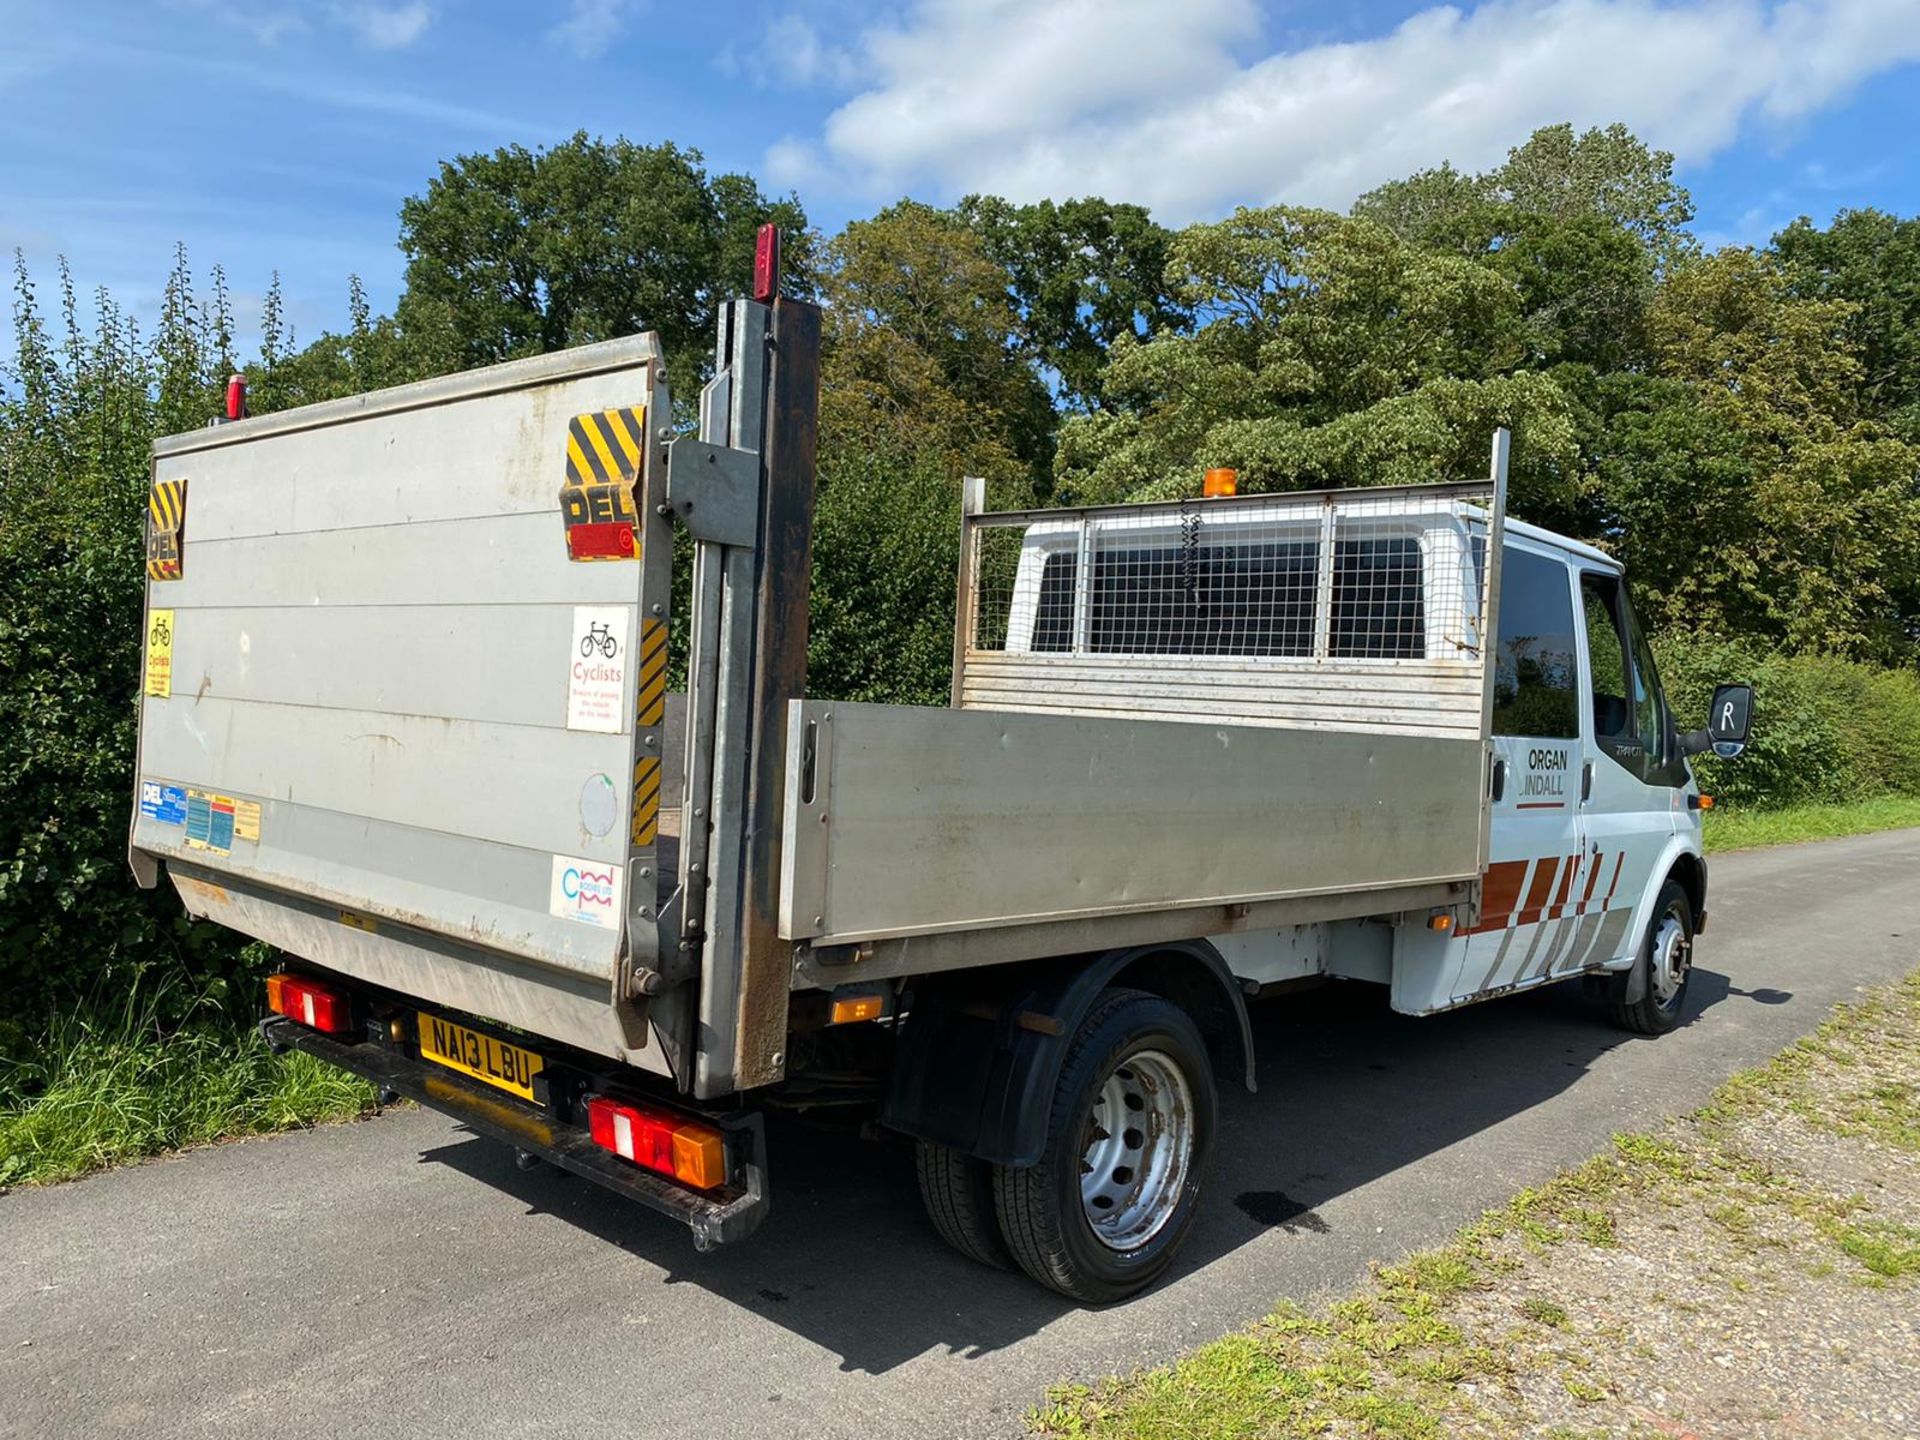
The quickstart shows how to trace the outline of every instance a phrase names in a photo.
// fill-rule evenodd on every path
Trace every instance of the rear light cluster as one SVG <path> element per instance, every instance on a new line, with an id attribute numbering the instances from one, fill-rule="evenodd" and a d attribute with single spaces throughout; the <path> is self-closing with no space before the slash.
<path id="1" fill-rule="evenodd" d="M 310 1027 L 331 1034 L 344 1033 L 352 1029 L 351 1008 L 348 996 L 339 990 L 299 975 L 280 973 L 267 977 L 266 986 L 269 1009 Z"/>
<path id="2" fill-rule="evenodd" d="M 670 1112 L 597 1095 L 589 1097 L 587 1106 L 590 1134 L 595 1143 L 644 1168 L 666 1175 L 698 1189 L 711 1189 L 725 1181 L 725 1147 L 720 1133 L 711 1127 Z"/>

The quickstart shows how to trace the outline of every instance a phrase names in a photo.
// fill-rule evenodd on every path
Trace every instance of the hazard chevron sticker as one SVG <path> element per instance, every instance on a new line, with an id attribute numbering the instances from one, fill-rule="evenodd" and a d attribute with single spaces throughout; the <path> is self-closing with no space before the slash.
<path id="1" fill-rule="evenodd" d="M 645 407 L 632 407 L 577 415 L 569 422 L 565 474 L 560 496 L 569 559 L 576 561 L 632 560 L 640 558 L 641 543 L 635 495 L 644 449 Z"/>

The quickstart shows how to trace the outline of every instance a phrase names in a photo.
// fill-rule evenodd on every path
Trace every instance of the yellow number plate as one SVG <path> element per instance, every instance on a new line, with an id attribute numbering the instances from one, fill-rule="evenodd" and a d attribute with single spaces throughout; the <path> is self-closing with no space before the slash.
<path id="1" fill-rule="evenodd" d="M 541 1056 L 439 1017 L 422 1012 L 418 1014 L 419 1041 L 422 1056 L 530 1101 L 534 1099 L 532 1081 L 545 1067 Z"/>

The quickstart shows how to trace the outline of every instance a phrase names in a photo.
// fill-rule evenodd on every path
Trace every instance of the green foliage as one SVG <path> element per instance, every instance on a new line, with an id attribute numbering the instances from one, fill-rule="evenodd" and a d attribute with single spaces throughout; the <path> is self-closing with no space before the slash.
<path id="1" fill-rule="evenodd" d="M 958 547 L 959 485 L 936 461 L 859 450 L 830 456 L 820 472 L 814 534 L 814 574 L 809 651 L 809 692 L 822 698 L 912 704 L 945 705 L 950 689 Z"/>
<path id="2" fill-rule="evenodd" d="M 1746 641 L 1669 634 L 1655 640 L 1657 663 L 1670 703 L 1683 730 L 1704 722 L 1714 684 L 1744 682 L 1755 687 L 1754 727 L 1748 751 L 1731 763 L 1704 756 L 1693 762 L 1703 789 L 1737 808 L 1854 800 L 1881 794 L 1920 795 L 1920 677 L 1909 670 L 1888 670 L 1832 656 L 1792 654 Z"/>
<path id="3" fill-rule="evenodd" d="M 1781 259 L 1794 294 L 1810 299 L 1846 301 L 1853 307 L 1846 321 L 1847 334 L 1860 361 L 1857 404 L 1864 411 L 1882 416 L 1889 427 L 1909 442 L 1920 443 L 1920 217 L 1903 219 L 1872 209 L 1843 209 L 1824 232 L 1803 216 L 1774 238 L 1773 247 Z"/>
<path id="4" fill-rule="evenodd" d="M 955 212 L 980 238 L 989 257 L 1002 268 L 1018 313 L 1026 358 L 1057 376 L 1062 400 L 1077 409 L 1098 405 L 1107 351 L 1123 335 L 1136 339 L 1188 328 L 1192 314 L 1170 293 L 1166 277 L 1172 233 L 1153 221 L 1145 208 L 1090 198 L 1016 206 L 998 197 L 974 195 L 963 200 Z"/>
<path id="5" fill-rule="evenodd" d="M 165 286 L 159 329 L 149 341 L 103 291 L 96 299 L 97 325 L 83 334 L 70 278 L 61 267 L 57 330 L 51 333 L 22 261 L 15 257 L 13 385 L 0 394 L 0 1054 L 16 1046 L 51 1013 L 91 995 L 120 995 L 147 975 L 163 994 L 180 993 L 170 982 L 192 978 L 188 990 L 218 989 L 246 967 L 232 933 L 187 919 L 170 891 L 139 892 L 124 858 L 134 782 L 135 700 L 139 679 L 148 447 L 155 434 L 199 426 L 217 409 L 231 357 L 232 321 L 217 270 L 209 299 L 198 299 L 182 254 Z"/>
<path id="6" fill-rule="evenodd" d="M 450 368 L 458 369 L 650 330 L 659 331 L 683 392 L 705 374 L 717 304 L 751 275 L 755 232 L 765 222 L 782 228 L 789 289 L 804 294 L 813 282 L 813 241 L 797 198 L 769 200 L 750 177 L 733 173 L 709 177 L 696 150 L 592 139 L 583 131 L 555 147 L 531 151 L 517 145 L 447 161 L 422 194 L 402 204 L 400 246 L 407 256 L 406 291 L 395 319 L 400 333 L 443 332 L 451 342 Z"/>
<path id="7" fill-rule="evenodd" d="M 952 474 L 970 473 L 1032 485 L 1046 476 L 1055 418 L 1050 398 L 1035 372 L 1018 360 L 1022 328 L 1004 269 L 990 257 L 980 237 L 952 215 L 914 202 L 902 202 L 871 218 L 850 223 L 828 248 L 822 286 L 827 306 L 821 423 L 823 449 L 940 459 Z"/>
<path id="8" fill-rule="evenodd" d="M 30 1055 L 0 1060 L 0 1186 L 68 1179 L 105 1166 L 212 1140 L 348 1118 L 371 1110 L 375 1096 L 368 1082 L 299 1052 L 273 1056 L 256 1032 L 227 1018 L 220 1004 L 181 1004 L 159 987 L 141 999 L 130 993 L 119 1005 L 67 1012 L 56 1018 Z M 193 1016 L 183 1029 L 178 1020 L 186 1011 Z"/>

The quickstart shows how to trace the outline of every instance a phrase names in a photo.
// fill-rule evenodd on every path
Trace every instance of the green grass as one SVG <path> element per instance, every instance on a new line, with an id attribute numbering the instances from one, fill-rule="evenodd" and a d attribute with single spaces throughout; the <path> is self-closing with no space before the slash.
<path id="1" fill-rule="evenodd" d="M 1906 827 L 1920 827 L 1920 796 L 1883 796 L 1842 804 L 1805 804 L 1774 809 L 1712 810 L 1704 815 L 1704 846 L 1709 853 L 1855 835 Z"/>
<path id="2" fill-rule="evenodd" d="M 154 1024 L 150 1012 L 132 1004 L 116 1014 L 71 1014 L 55 1022 L 39 1041 L 0 1061 L 0 1186 L 56 1181 L 190 1145 L 356 1117 L 373 1108 L 373 1090 L 363 1080 L 300 1053 L 275 1057 L 253 1031 L 214 1013 L 169 1033 Z"/>

